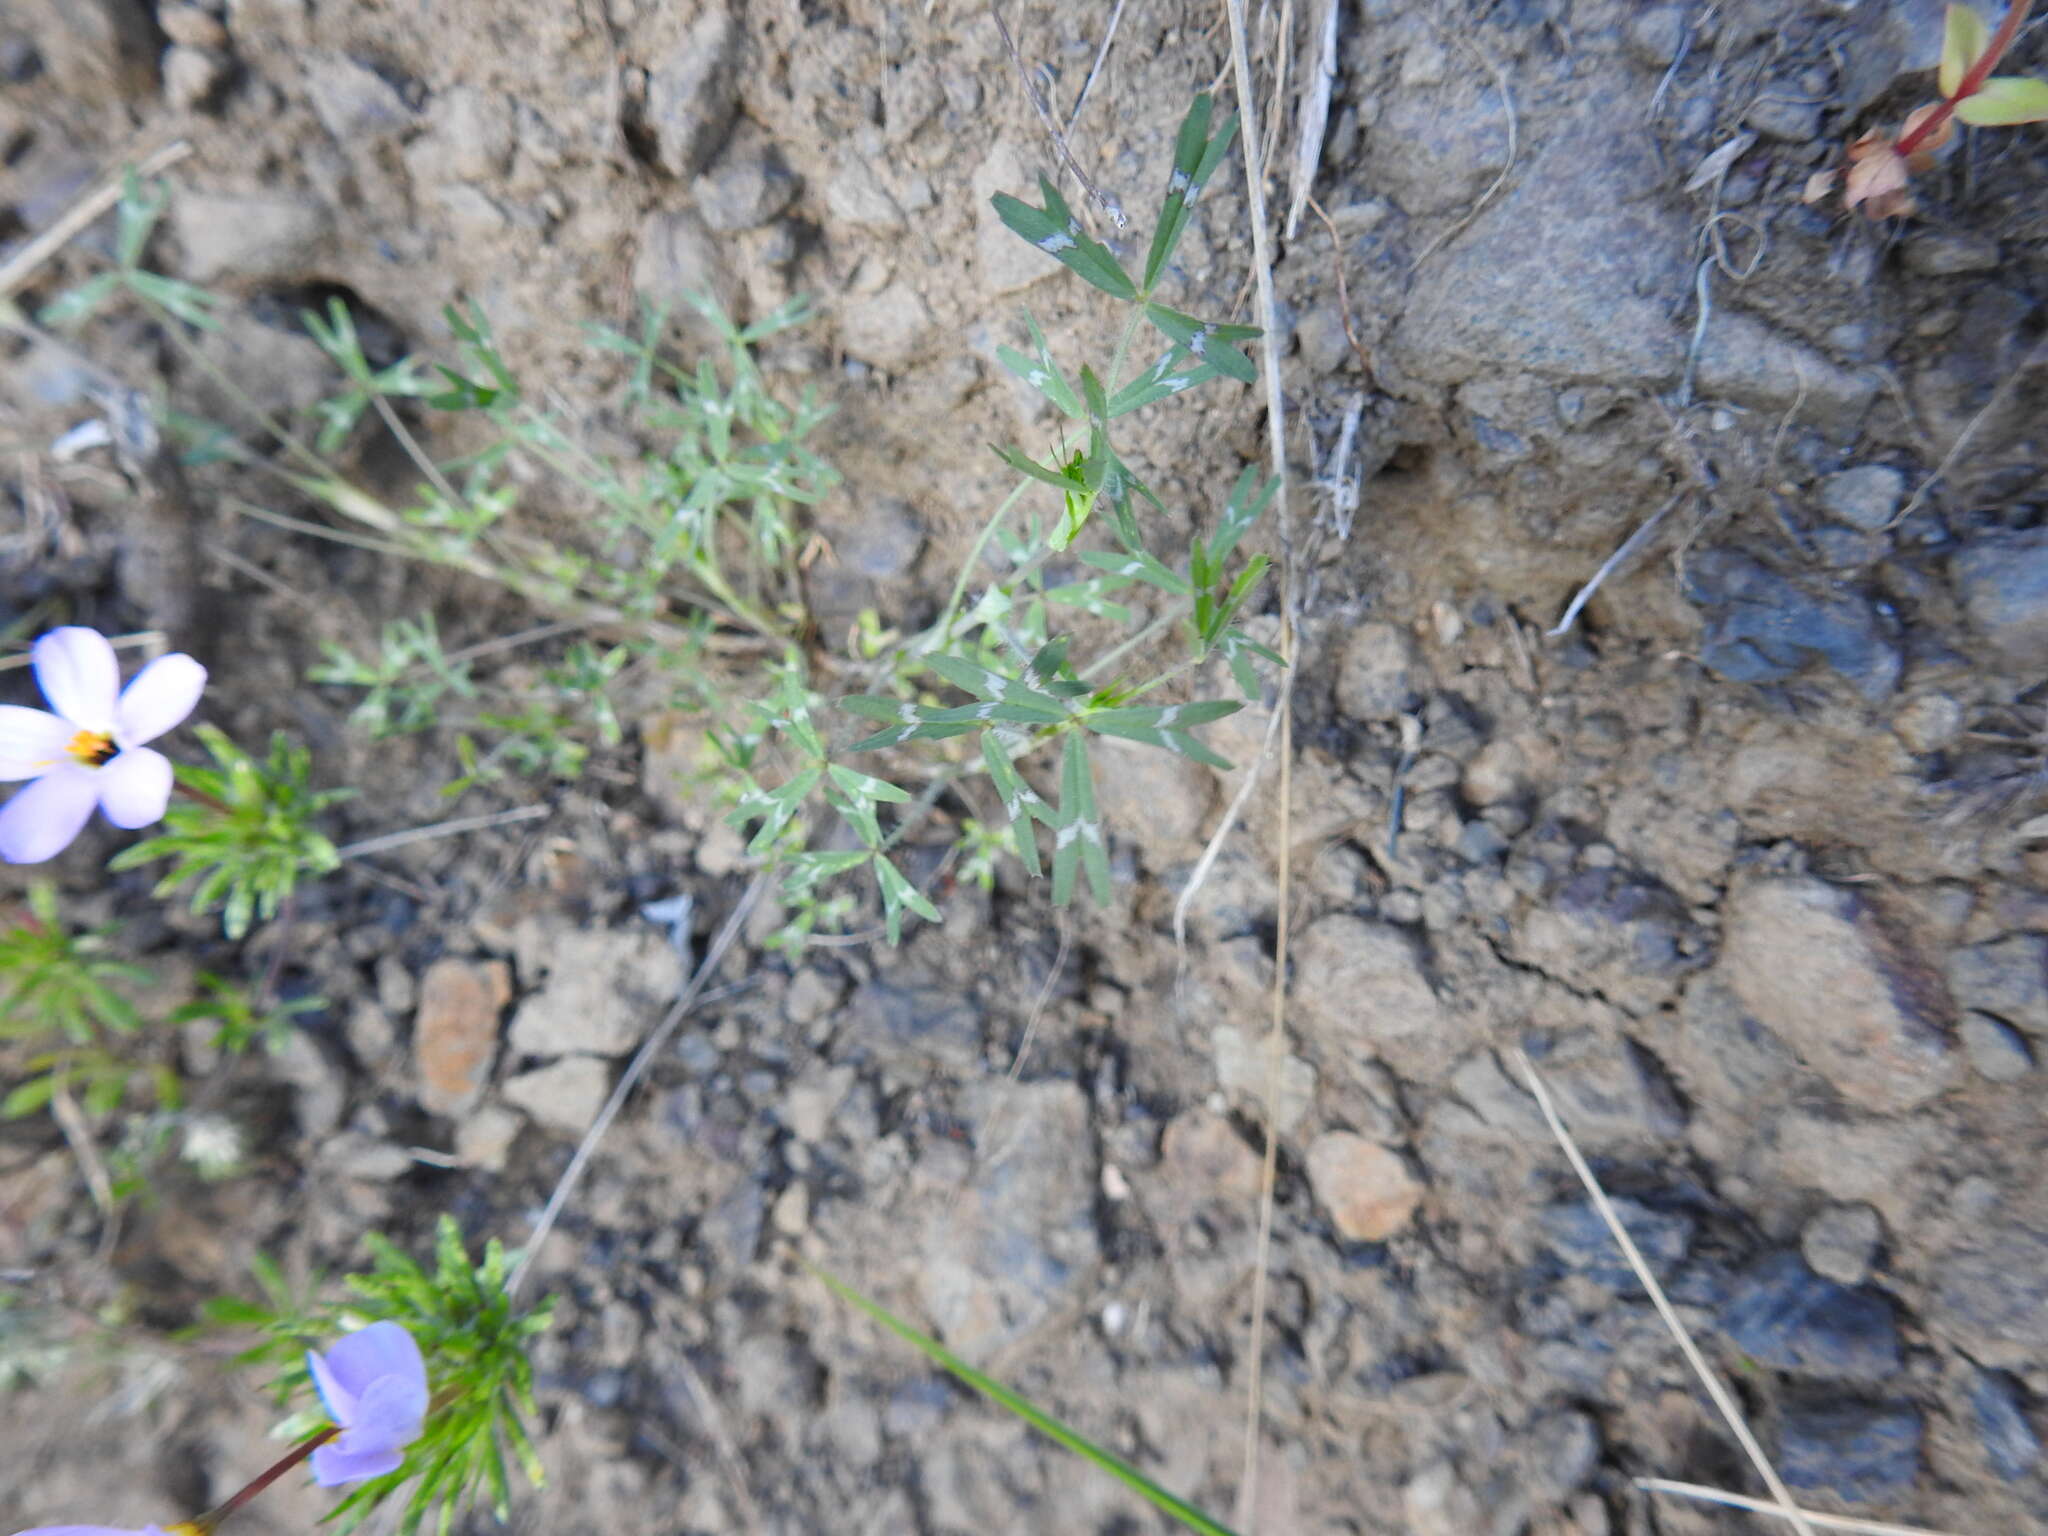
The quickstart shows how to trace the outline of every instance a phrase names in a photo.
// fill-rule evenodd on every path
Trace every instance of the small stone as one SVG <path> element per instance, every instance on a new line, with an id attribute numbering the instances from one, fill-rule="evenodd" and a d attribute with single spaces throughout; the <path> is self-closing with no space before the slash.
<path id="1" fill-rule="evenodd" d="M 2003 660 L 2031 674 L 2048 668 L 2048 528 L 1976 536 L 1952 561 L 1952 579 L 1970 622 Z"/>
<path id="2" fill-rule="evenodd" d="M 1402 1488 L 1402 1513 L 1411 1536 L 1468 1536 L 1487 1527 L 1478 1495 L 1459 1478 L 1451 1462 L 1439 1459 L 1416 1473 Z"/>
<path id="3" fill-rule="evenodd" d="M 1165 1187 L 1176 1196 L 1192 1201 L 1212 1199 L 1230 1205 L 1255 1199 L 1261 1186 L 1261 1159 L 1223 1116 L 1201 1107 L 1182 1112 L 1169 1122 L 1162 1137 L 1160 1175 Z"/>
<path id="4" fill-rule="evenodd" d="M 809 1188 L 802 1182 L 795 1182 L 786 1187 L 776 1199 L 771 1210 L 771 1221 L 776 1231 L 787 1237 L 800 1237 L 808 1229 L 810 1210 Z"/>
<path id="5" fill-rule="evenodd" d="M 1719 969 L 1746 1010 L 1856 1105 L 1888 1114 L 1911 1109 L 1944 1091 L 1957 1070 L 1942 1029 L 1945 998 L 1933 969 L 1856 892 L 1809 877 L 1759 879 L 1740 889 L 1731 902 Z"/>
<path id="6" fill-rule="evenodd" d="M 1892 729 L 1909 751 L 1922 755 L 1930 754 L 1950 745 L 1960 733 L 1964 724 L 1962 704 L 1948 694 L 1923 694 L 1903 705 L 1893 718 Z"/>
<path id="7" fill-rule="evenodd" d="M 318 53 L 305 56 L 304 93 L 315 115 L 337 142 L 348 148 L 398 132 L 413 125 L 415 114 L 405 98 L 382 74 L 346 54 Z"/>
<path id="8" fill-rule="evenodd" d="M 785 994 L 783 1006 L 785 1017 L 794 1025 L 807 1026 L 823 1018 L 836 1007 L 843 993 L 842 986 L 813 967 L 796 972 Z"/>
<path id="9" fill-rule="evenodd" d="M 1790 86 L 1781 86 L 1757 98 L 1744 114 L 1744 122 L 1766 137 L 1797 144 L 1809 142 L 1819 134 L 1821 114 L 1820 105 L 1791 99 L 1786 93 Z"/>
<path id="10" fill-rule="evenodd" d="M 845 1007 L 843 1028 L 849 1040 L 881 1055 L 910 1057 L 960 1069 L 976 1066 L 981 1058 L 981 1027 L 977 1009 L 955 989 L 947 986 L 902 986 L 878 980 L 859 988 Z"/>
<path id="11" fill-rule="evenodd" d="M 750 1416 L 785 1415 L 797 1409 L 807 1421 L 817 1401 L 822 1371 L 798 1336 L 774 1332 L 743 1339 L 732 1352 L 730 1370 L 740 1411 Z"/>
<path id="12" fill-rule="evenodd" d="M 167 4 L 159 7 L 156 16 L 158 26 L 172 44 L 201 49 L 222 49 L 228 46 L 228 33 L 218 18 L 200 5 L 186 4 Z"/>
<path id="13" fill-rule="evenodd" d="M 1424 967 L 1420 947 L 1408 932 L 1391 924 L 1370 922 L 1347 913 L 1334 913 L 1306 927 L 1294 959 L 1298 975 L 1318 978 L 1316 987 L 1303 991 L 1299 1006 L 1307 1037 L 1317 1041 L 1329 1060 L 1364 1062 L 1378 1057 L 1402 1077 L 1435 1080 L 1447 1073 L 1478 1027 L 1465 1012 L 1444 1008 Z"/>
<path id="14" fill-rule="evenodd" d="M 1819 498 L 1823 507 L 1839 521 L 1868 532 L 1882 531 L 1891 521 L 1904 495 L 1905 479 L 1903 472 L 1889 465 L 1872 464 L 1859 466 L 1828 476 L 1821 483 Z"/>
<path id="15" fill-rule="evenodd" d="M 1296 322 L 1295 335 L 1303 360 L 1313 373 L 1331 375 L 1352 364 L 1355 358 L 1341 307 L 1333 301 L 1309 307 Z"/>
<path id="16" fill-rule="evenodd" d="M 721 819 L 706 827 L 694 851 L 694 860 L 700 872 L 716 879 L 738 871 L 747 861 L 746 847 L 748 839 L 728 821 Z"/>
<path id="17" fill-rule="evenodd" d="M 589 1127 L 611 1090 L 610 1072 L 605 1063 L 591 1056 L 568 1057 L 540 1069 L 511 1078 L 502 1088 L 505 1101 L 527 1113 L 539 1126 L 568 1135 L 579 1135 Z"/>
<path id="18" fill-rule="evenodd" d="M 402 1177 L 414 1167 L 414 1160 L 405 1149 L 387 1141 L 351 1131 L 327 1138 L 319 1149 L 319 1162 L 343 1177 L 371 1183 L 387 1183 Z"/>
<path id="19" fill-rule="evenodd" d="M 1923 1421 L 1917 1409 L 1903 1403 L 1881 1404 L 1833 1401 L 1814 1406 L 1788 1407 L 1782 1417 L 1778 1470 L 1786 1483 L 1796 1489 L 1828 1489 L 1855 1503 L 1880 1503 L 1896 1498 L 1913 1486 L 1918 1470 Z"/>
<path id="20" fill-rule="evenodd" d="M 329 1136 L 340 1123 L 347 1103 L 347 1083 L 344 1075 L 311 1034 L 295 1030 L 287 1039 L 282 1050 L 272 1057 L 273 1070 L 296 1089 L 294 1108 L 300 1131 L 310 1140 L 318 1142 Z"/>
<path id="21" fill-rule="evenodd" d="M 699 1238 L 713 1255 L 727 1265 L 744 1265 L 752 1262 L 758 1248 L 765 1217 L 765 1203 L 762 1188 L 757 1180 L 749 1178 L 710 1211 L 699 1224 Z"/>
<path id="22" fill-rule="evenodd" d="M 435 961 L 423 978 L 414 1026 L 413 1051 L 420 1104 L 431 1113 L 458 1117 L 475 1104 L 488 1080 L 497 1045 L 500 1014 L 514 993 L 510 969 L 503 961 L 474 961 L 448 957 Z"/>
<path id="23" fill-rule="evenodd" d="M 1801 1234 L 1801 1252 L 1808 1266 L 1824 1278 L 1848 1286 L 1860 1285 L 1868 1276 L 1882 1236 L 1881 1222 L 1877 1212 L 1868 1205 L 1857 1204 L 1826 1207 L 1809 1220 Z"/>
<path id="24" fill-rule="evenodd" d="M 833 1117 L 853 1085 L 855 1074 L 851 1066 L 836 1066 L 822 1072 L 812 1069 L 788 1089 L 779 1110 L 779 1118 L 797 1141 L 814 1144 L 825 1140 Z"/>
<path id="25" fill-rule="evenodd" d="M 911 503 L 895 496 L 865 498 L 854 521 L 834 528 L 830 540 L 837 559 L 852 572 L 875 582 L 893 579 L 909 573 L 928 539 L 925 523 Z"/>
<path id="26" fill-rule="evenodd" d="M 1548 901 L 1527 915 L 1517 938 L 1518 957 L 1579 990 L 1595 992 L 1632 1014 L 1649 1015 L 1668 1001 L 1682 977 L 1703 965 L 1705 944 L 1684 903 L 1673 892 L 1646 874 L 1595 866 L 1573 876 Z"/>
<path id="27" fill-rule="evenodd" d="M 932 324 L 932 314 L 914 285 L 899 279 L 870 297 L 850 298 L 842 304 L 839 319 L 840 338 L 848 354 L 888 373 L 902 373 L 923 354 L 925 341 Z"/>
<path id="28" fill-rule="evenodd" d="M 1538 1214 L 1537 1225 L 1545 1243 L 1572 1270 L 1626 1298 L 1648 1295 L 1590 1197 L 1547 1206 Z M 1655 1278 L 1665 1281 L 1688 1254 L 1697 1224 L 1684 1213 L 1655 1210 L 1627 1197 L 1614 1197 L 1609 1201 Z"/>
<path id="29" fill-rule="evenodd" d="M 991 202 L 995 193 L 1021 195 L 1033 184 L 1017 151 L 1007 138 L 998 138 L 994 147 L 971 177 L 970 204 L 976 211 L 976 237 L 973 279 L 977 291 L 997 296 L 1007 295 L 1059 272 L 1059 265 L 1006 227 Z"/>
<path id="30" fill-rule="evenodd" d="M 661 166 L 673 175 L 688 181 L 704 171 L 727 138 L 737 112 L 742 35 L 730 12 L 721 4 L 714 4 L 690 26 L 679 45 L 648 73 L 645 115 Z"/>
<path id="31" fill-rule="evenodd" d="M 1527 775 L 1526 757 L 1517 744 L 1505 738 L 1496 738 L 1485 745 L 1464 768 L 1461 787 L 1465 800 L 1477 809 L 1516 799 L 1523 793 Z"/>
<path id="32" fill-rule="evenodd" d="M 1878 379 L 1873 370 L 1841 366 L 1810 345 L 1749 313 L 1717 308 L 1698 357 L 1698 386 L 1702 397 L 1722 399 L 1758 410 L 1784 412 L 1803 402 L 1801 421 L 1817 423 L 1825 430 L 1850 432 L 1860 425 L 1878 391 Z"/>
<path id="33" fill-rule="evenodd" d="M 395 1016 L 410 1014 L 416 1005 L 418 992 L 417 984 L 411 971 L 397 955 L 385 954 L 376 961 L 374 975 L 378 1004 Z"/>
<path id="34" fill-rule="evenodd" d="M 640 929 L 564 933 L 550 947 L 545 984 L 521 1003 L 509 1031 L 509 1044 L 514 1053 L 541 1056 L 584 1054 L 614 1057 L 635 1048 L 683 984 L 682 961 L 665 934 Z"/>
<path id="35" fill-rule="evenodd" d="M 2040 1461 L 2041 1443 L 2026 1414 L 2023 1390 L 2015 1378 L 2007 1372 L 1975 1369 L 1969 1395 L 1973 1414 L 1988 1463 L 1998 1476 L 2011 1483 L 2027 1476 Z"/>
<path id="36" fill-rule="evenodd" d="M 1688 21 L 1684 8 L 1674 5 L 1651 5 L 1640 10 L 1629 19 L 1625 34 L 1626 44 L 1630 53 L 1642 63 L 1661 69 L 1669 66 L 1677 57 L 1685 38 Z"/>
<path id="37" fill-rule="evenodd" d="M 1219 1086 L 1237 1101 L 1266 1105 L 1271 1067 L 1268 1048 L 1263 1040 L 1250 1039 L 1232 1025 L 1218 1025 L 1212 1032 L 1212 1047 Z M 1298 1125 L 1315 1098 L 1316 1071 L 1304 1058 L 1288 1053 L 1279 1061 L 1279 1105 L 1272 1115 L 1275 1128 L 1284 1134 Z"/>
<path id="38" fill-rule="evenodd" d="M 1998 240 L 1987 236 L 1953 232 L 1927 232 L 1903 243 L 1902 260 L 1907 270 L 1917 275 L 1939 277 L 1997 270 L 2001 264 L 2002 254 Z"/>
<path id="39" fill-rule="evenodd" d="M 855 149 L 839 158 L 824 192 L 825 205 L 836 219 L 853 226 L 885 232 L 901 229 L 904 216 L 896 200 L 882 182 L 867 154 Z"/>
<path id="40" fill-rule="evenodd" d="M 742 123 L 712 166 L 692 183 L 692 201 L 707 226 L 715 232 L 732 233 L 757 228 L 771 222 L 791 204 L 800 187 L 774 143 L 749 123 Z"/>
<path id="41" fill-rule="evenodd" d="M 1798 1374 L 1872 1381 L 1895 1375 L 1901 1367 L 1900 1341 L 1891 1303 L 1876 1291 L 1847 1288 L 1812 1272 L 1797 1253 L 1779 1252 L 1760 1260 L 1741 1275 L 1719 1319 L 1720 1331 L 1738 1348 L 1763 1365 Z"/>
<path id="42" fill-rule="evenodd" d="M 1425 1193 L 1399 1154 L 1355 1134 L 1341 1131 L 1324 1133 L 1312 1142 L 1307 1153 L 1307 1173 L 1318 1201 L 1330 1212 L 1333 1225 L 1345 1241 L 1381 1242 L 1407 1227 Z"/>
<path id="43" fill-rule="evenodd" d="M 1924 1309 L 1928 1322 L 1982 1363 L 2017 1368 L 2036 1366 L 2048 1352 L 2048 1235 L 2022 1226 L 1996 1226 L 1972 1235 L 1943 1261 L 1934 1265 L 1932 1305 Z M 1970 1191 L 1959 1185 L 1945 1203 L 1959 1218 L 1981 1228 L 1988 1212 L 1968 1210 Z"/>
<path id="44" fill-rule="evenodd" d="M 510 1151 L 524 1122 L 520 1116 L 509 1109 L 496 1104 L 483 1106 L 458 1126 L 455 1138 L 455 1155 L 462 1166 L 492 1172 L 501 1172 L 507 1164 Z"/>
<path id="45" fill-rule="evenodd" d="M 982 1125 L 1000 1102 L 1004 1148 L 961 1184 L 942 1174 L 951 1189 L 945 1201 L 934 1201 L 918 1229 L 897 1234 L 898 1253 L 917 1271 L 917 1296 L 949 1347 L 978 1359 L 1087 1304 L 1101 1256 L 1097 1225 L 1098 1167 L 1089 1097 L 1072 1082 L 1049 1080 L 1006 1085 L 995 1081 L 959 1099 L 967 1122 Z"/>
<path id="46" fill-rule="evenodd" d="M 1947 982 L 1955 1002 L 1963 1008 L 1977 1010 L 2037 1034 L 2048 1034 L 2048 935 L 2017 934 L 1956 950 L 1947 964 Z"/>
<path id="47" fill-rule="evenodd" d="M 350 1049 L 363 1065 L 374 1070 L 391 1054 L 397 1042 L 397 1031 L 390 1013 L 371 998 L 358 998 L 343 1028 Z"/>
<path id="48" fill-rule="evenodd" d="M 699 214 L 687 209 L 651 212 L 641 227 L 633 273 L 634 289 L 648 301 L 681 313 L 686 310 L 685 297 L 693 293 L 709 293 L 729 316 L 737 313 L 741 287 L 716 239 Z"/>
<path id="49" fill-rule="evenodd" d="M 1964 1015 L 1958 1031 L 1966 1055 L 1974 1070 L 1989 1081 L 2000 1083 L 2014 1082 L 2028 1075 L 2033 1067 L 2032 1055 L 2024 1038 L 2009 1026 L 1988 1014 L 1972 1011 Z"/>
<path id="50" fill-rule="evenodd" d="M 1130 839 L 1142 849 L 1148 866 L 1157 870 L 1197 855 L 1216 792 L 1216 777 L 1211 770 L 1185 757 L 1147 744 L 1112 738 L 1091 746 L 1099 811 L 1112 838 Z"/>
<path id="51" fill-rule="evenodd" d="M 1849 589 L 1810 590 L 1744 552 L 1716 548 L 1695 556 L 1686 567 L 1684 595 L 1702 610 L 1704 622 L 1699 658 L 1713 671 L 1732 682 L 1767 683 L 1787 680 L 1815 662 L 1826 664 L 1856 685 L 1867 699 L 1882 699 L 1898 684 L 1902 660 L 1868 601 Z"/>
<path id="52" fill-rule="evenodd" d="M 40 52 L 32 39 L 19 33 L 10 33 L 0 38 L 0 79 L 10 84 L 24 84 L 38 77 L 43 71 L 44 63 Z"/>
<path id="53" fill-rule="evenodd" d="M 204 110 L 216 100 L 229 75 L 229 61 L 223 54 L 207 48 L 174 45 L 166 50 L 160 65 L 165 99 L 174 108 L 184 111 Z"/>
<path id="54" fill-rule="evenodd" d="M 1369 721 L 1393 720 L 1419 703 L 1418 689 L 1423 679 L 1421 657 L 1413 640 L 1403 629 L 1386 622 L 1370 622 L 1354 627 L 1345 643 L 1336 685 L 1336 705 L 1350 718 Z"/>
<path id="55" fill-rule="evenodd" d="M 170 219 L 184 251 L 183 276 L 202 285 L 230 276 L 248 279 L 286 279 L 302 276 L 316 266 L 331 237 L 331 222 L 327 210 L 319 205 L 276 197 L 210 193 L 193 190 L 172 199 Z"/>
<path id="56" fill-rule="evenodd" d="M 515 108 L 508 95 L 469 87 L 455 87 L 437 95 L 431 108 L 429 129 L 405 147 L 406 167 L 416 179 L 429 183 L 484 182 L 505 176 L 516 146 Z"/>

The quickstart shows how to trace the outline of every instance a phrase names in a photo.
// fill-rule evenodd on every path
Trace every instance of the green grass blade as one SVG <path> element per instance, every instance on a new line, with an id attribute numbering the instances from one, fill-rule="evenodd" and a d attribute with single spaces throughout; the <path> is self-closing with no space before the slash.
<path id="1" fill-rule="evenodd" d="M 1009 1388 L 974 1369 L 942 1346 L 826 1271 L 807 1263 L 809 1271 L 843 1300 L 856 1307 L 955 1376 L 1027 1422 L 1065 1448 L 1083 1457 L 1162 1511 L 1204 1536 L 1236 1536 L 1229 1528 L 1150 1480 L 1135 1468 L 1086 1439 Z"/>

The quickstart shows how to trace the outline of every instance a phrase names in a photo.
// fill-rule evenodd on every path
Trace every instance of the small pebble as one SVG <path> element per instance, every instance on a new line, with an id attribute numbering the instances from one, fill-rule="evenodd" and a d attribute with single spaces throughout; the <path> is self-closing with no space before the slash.
<path id="1" fill-rule="evenodd" d="M 1894 516 L 1904 495 L 1905 477 L 1902 471 L 1889 465 L 1872 464 L 1857 466 L 1829 476 L 1821 484 L 1819 498 L 1823 507 L 1838 521 L 1867 532 L 1879 531 L 1885 528 Z"/>
<path id="2" fill-rule="evenodd" d="M 1993 1082 L 2008 1083 L 2024 1078 L 2033 1068 L 2031 1053 L 2023 1037 L 2008 1025 L 1990 1015 L 1974 1011 L 1965 1015 L 1959 1027 L 1959 1035 L 1971 1065 L 1978 1074 Z"/>
<path id="3" fill-rule="evenodd" d="M 1865 1205 L 1830 1206 L 1809 1220 L 1801 1236 L 1801 1252 L 1811 1270 L 1824 1277 L 1844 1285 L 1858 1285 L 1867 1277 L 1881 1238 L 1881 1222 L 1875 1210 Z"/>

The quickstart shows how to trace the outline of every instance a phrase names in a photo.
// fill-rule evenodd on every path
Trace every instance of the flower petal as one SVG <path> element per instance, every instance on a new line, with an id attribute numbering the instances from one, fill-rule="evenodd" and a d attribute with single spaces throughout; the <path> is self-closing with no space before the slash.
<path id="1" fill-rule="evenodd" d="M 337 1413 L 336 1421 L 346 1426 L 354 1421 L 356 1401 L 380 1378 L 393 1376 L 418 1384 L 424 1399 L 426 1378 L 425 1363 L 415 1340 L 402 1325 L 386 1319 L 344 1336 L 326 1354 L 324 1362 L 333 1380 L 343 1388 L 350 1402 L 351 1413 L 345 1418 Z"/>
<path id="2" fill-rule="evenodd" d="M 38 776 L 66 759 L 68 745 L 77 734 L 77 727 L 59 716 L 45 711 L 15 706 L 0 706 L 0 782 L 9 782 Z"/>
<path id="3" fill-rule="evenodd" d="M 115 718 L 115 736 L 121 747 L 132 748 L 152 740 L 181 723 L 195 707 L 208 678 L 207 670 L 191 656 L 172 652 L 149 663 L 128 684 L 119 697 Z"/>
<path id="4" fill-rule="evenodd" d="M 164 817 L 173 783 L 173 769 L 168 759 L 151 748 L 133 748 L 119 753 L 94 775 L 98 798 L 107 819 L 117 827 L 132 829 L 152 824 Z"/>
<path id="5" fill-rule="evenodd" d="M 354 1421 L 357 1396 L 338 1380 L 323 1356 L 309 1349 L 305 1358 L 317 1392 L 331 1420 L 337 1425 L 346 1426 Z"/>
<path id="6" fill-rule="evenodd" d="M 33 647 L 33 664 L 40 688 L 54 711 L 81 729 L 112 733 L 119 690 L 119 667 L 111 644 L 97 631 L 81 626 L 64 626 L 39 636 Z"/>
<path id="7" fill-rule="evenodd" d="M 354 1451 L 376 1448 L 402 1449 L 419 1436 L 429 1400 L 425 1379 L 393 1374 L 377 1378 L 358 1398 L 354 1420 L 341 1441 Z"/>
<path id="8" fill-rule="evenodd" d="M 0 859 L 16 864 L 41 863 L 57 855 L 75 839 L 99 799 L 97 775 L 80 765 L 64 763 L 22 788 L 0 810 Z"/>
<path id="9" fill-rule="evenodd" d="M 403 1461 L 402 1453 L 396 1450 L 356 1452 L 345 1449 L 337 1443 L 331 1442 L 315 1449 L 310 1457 L 314 1481 L 323 1487 L 333 1487 L 381 1476 L 397 1470 Z"/>
<path id="10" fill-rule="evenodd" d="M 140 1531 L 129 1528 L 114 1528 L 97 1526 L 71 1525 L 56 1527 L 44 1527 L 18 1533 L 18 1536 L 165 1536 L 160 1526 L 152 1525 Z"/>

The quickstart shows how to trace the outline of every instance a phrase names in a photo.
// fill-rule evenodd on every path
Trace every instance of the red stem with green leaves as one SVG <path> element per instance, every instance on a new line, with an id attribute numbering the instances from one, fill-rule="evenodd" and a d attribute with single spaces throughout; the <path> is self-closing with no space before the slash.
<path id="1" fill-rule="evenodd" d="M 1910 156 L 1946 123 L 1961 102 L 1979 91 L 2015 40 L 2031 9 L 2032 0 L 2013 0 L 1998 28 L 1979 57 L 1964 74 L 1955 92 L 1940 103 L 1937 109 L 1896 142 L 1894 151 L 1902 157 Z"/>

